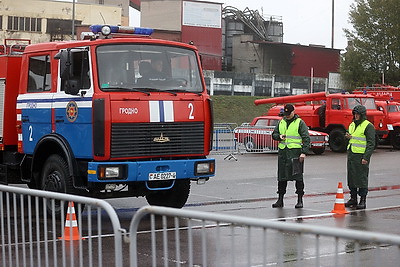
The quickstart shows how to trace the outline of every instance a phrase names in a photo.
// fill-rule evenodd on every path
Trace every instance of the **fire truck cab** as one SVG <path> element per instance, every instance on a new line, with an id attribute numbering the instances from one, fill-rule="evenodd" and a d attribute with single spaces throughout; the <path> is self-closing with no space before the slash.
<path id="1" fill-rule="evenodd" d="M 32 188 L 105 198 L 114 197 L 145 196 L 149 204 L 181 208 L 186 203 L 190 190 L 190 181 L 204 182 L 214 175 L 216 160 L 206 158 L 211 149 L 212 133 L 212 110 L 210 98 L 206 89 L 197 49 L 192 45 L 150 38 L 151 29 L 116 27 L 93 25 L 88 40 L 34 44 L 26 46 L 23 52 L 13 53 L 9 51 L 0 56 L 0 88 L 2 92 L 0 102 L 0 114 L 2 118 L 0 143 L 1 153 L 0 181 L 5 184 L 16 183 L 26 183 Z M 114 34 L 120 38 L 110 38 Z M 135 33 L 136 37 L 127 34 Z M 144 65 L 150 67 L 146 71 Z"/>

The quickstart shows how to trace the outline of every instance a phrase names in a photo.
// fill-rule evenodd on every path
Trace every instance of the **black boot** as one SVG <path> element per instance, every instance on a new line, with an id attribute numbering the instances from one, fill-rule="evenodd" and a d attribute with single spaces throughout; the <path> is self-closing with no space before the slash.
<path id="1" fill-rule="evenodd" d="M 359 204 L 356 206 L 356 209 L 365 209 L 366 207 L 366 196 L 361 196 Z"/>
<path id="2" fill-rule="evenodd" d="M 296 205 L 295 204 L 295 208 L 303 208 L 303 195 L 298 195 L 298 201 Z"/>
<path id="3" fill-rule="evenodd" d="M 357 206 L 357 195 L 351 195 L 351 198 L 345 203 L 345 207 L 353 207 Z"/>
<path id="4" fill-rule="evenodd" d="M 272 205 L 273 208 L 279 208 L 284 206 L 283 200 L 284 194 L 279 194 L 278 196 L 278 200 L 274 203 Z"/>

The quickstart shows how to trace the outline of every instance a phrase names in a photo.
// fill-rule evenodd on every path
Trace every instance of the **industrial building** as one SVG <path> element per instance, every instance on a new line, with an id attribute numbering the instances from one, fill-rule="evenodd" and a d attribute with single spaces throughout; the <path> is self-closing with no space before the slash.
<path id="1" fill-rule="evenodd" d="M 274 15 L 264 15 L 255 10 L 246 9 L 242 11 L 232 7 L 222 7 L 221 3 L 207 1 L 202 2 L 189 0 L 130 0 L 141 12 L 141 26 L 153 28 L 156 30 L 152 37 L 193 43 L 198 47 L 202 56 L 203 66 L 205 70 L 221 70 L 245 73 L 261 73 L 283 75 L 328 78 L 329 73 L 339 72 L 340 62 L 340 50 L 313 45 L 307 46 L 295 44 L 288 44 L 283 42 L 283 22 L 281 17 Z"/>

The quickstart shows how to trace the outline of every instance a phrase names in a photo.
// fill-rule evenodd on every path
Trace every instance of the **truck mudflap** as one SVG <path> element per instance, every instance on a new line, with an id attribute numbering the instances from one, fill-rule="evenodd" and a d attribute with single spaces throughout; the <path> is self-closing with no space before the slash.
<path id="1" fill-rule="evenodd" d="M 169 160 L 147 161 L 143 161 L 129 162 L 125 161 L 117 162 L 88 162 L 88 182 L 93 183 L 114 183 L 137 182 L 160 181 L 164 181 L 182 179 L 191 179 L 195 180 L 212 177 L 215 173 L 215 159 L 188 159 L 184 160 Z"/>

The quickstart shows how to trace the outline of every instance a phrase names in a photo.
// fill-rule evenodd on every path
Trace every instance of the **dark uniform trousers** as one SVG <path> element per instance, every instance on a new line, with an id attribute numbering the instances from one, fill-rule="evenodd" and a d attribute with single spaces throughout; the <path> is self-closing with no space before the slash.
<path id="1" fill-rule="evenodd" d="M 304 196 L 304 181 L 300 181 L 296 180 L 295 183 L 296 191 L 295 193 L 302 196 L 303 194 Z M 276 193 L 284 195 L 286 193 L 287 183 L 289 181 L 278 181 L 278 192 Z"/>

